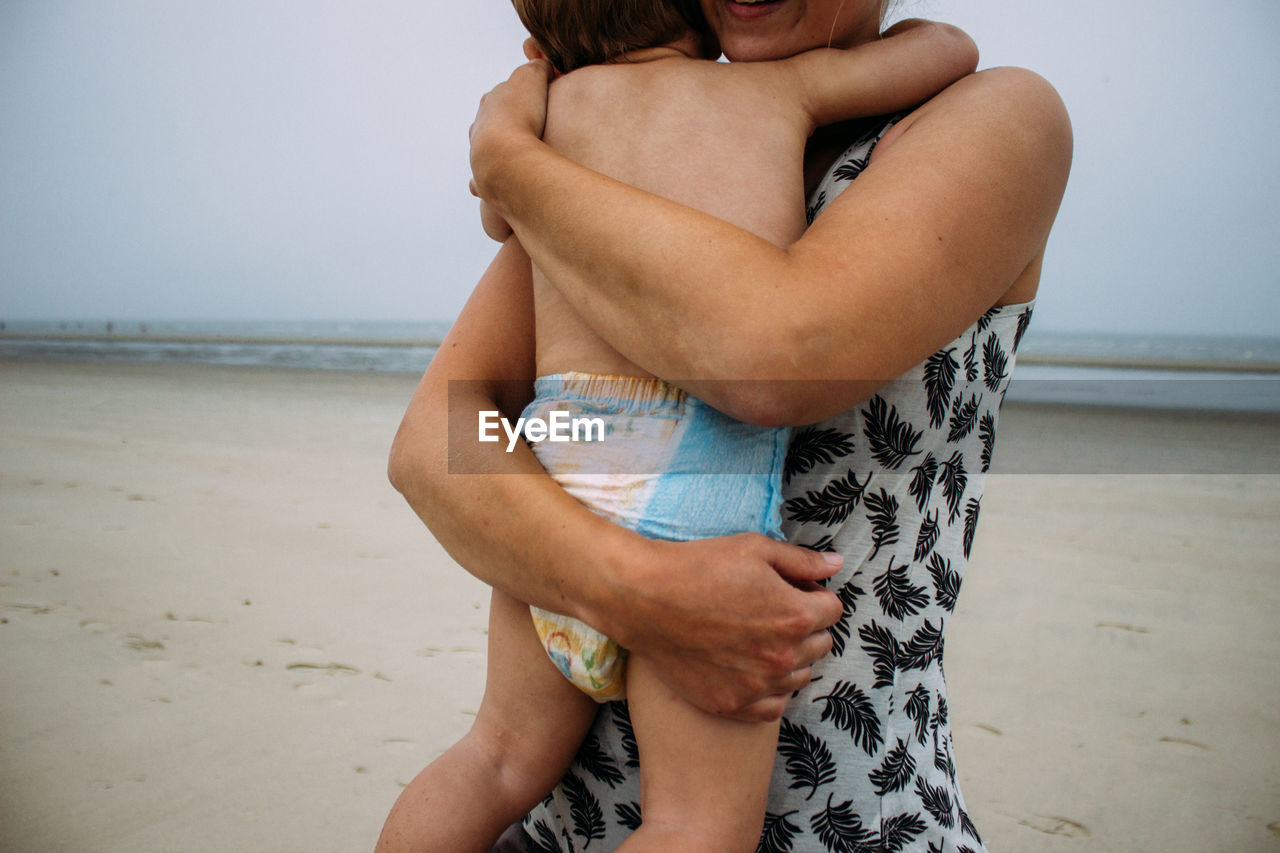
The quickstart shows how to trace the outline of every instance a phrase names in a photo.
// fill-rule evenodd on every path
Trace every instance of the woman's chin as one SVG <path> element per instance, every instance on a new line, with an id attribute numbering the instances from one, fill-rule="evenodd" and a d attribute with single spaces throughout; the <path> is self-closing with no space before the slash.
<path id="1" fill-rule="evenodd" d="M 720 45 L 723 55 L 731 61 L 762 61 L 782 59 L 816 46 L 800 43 L 793 43 L 794 39 L 779 36 L 776 32 L 765 31 L 761 29 L 744 31 L 738 28 L 725 27 L 720 34 Z"/>
<path id="2" fill-rule="evenodd" d="M 770 2 L 746 3 L 735 0 L 715 0 L 704 3 L 704 9 L 718 35 L 725 56 L 734 61 L 755 61 L 781 58 L 787 55 L 786 37 L 794 28 L 794 5 L 787 0 L 770 0 Z"/>
<path id="3" fill-rule="evenodd" d="M 731 47 L 722 44 L 722 56 L 730 62 L 742 62 L 765 61 L 786 58 L 776 54 L 772 44 L 765 43 L 757 45 L 736 45 Z"/>
<path id="4" fill-rule="evenodd" d="M 759 61 L 785 58 L 813 48 L 833 45 L 847 47 L 872 39 L 879 33 L 880 3 L 875 0 L 812 0 L 802 3 L 791 0 L 770 0 L 754 3 L 737 0 L 703 0 L 703 9 L 719 37 L 724 55 L 732 61 Z"/>

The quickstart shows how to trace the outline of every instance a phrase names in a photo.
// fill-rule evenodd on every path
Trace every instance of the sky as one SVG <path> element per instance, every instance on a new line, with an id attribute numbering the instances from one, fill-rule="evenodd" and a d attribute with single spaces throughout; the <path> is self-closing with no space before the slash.
<path id="1" fill-rule="evenodd" d="M 468 193 L 467 129 L 480 96 L 520 63 L 523 31 L 507 0 L 0 0 L 0 319 L 416 320 L 454 318 L 497 247 L 479 229 L 476 202 Z M 1072 116 L 1076 150 L 1072 176 L 1050 244 L 1037 309 L 1037 328 L 1058 332 L 1280 336 L 1280 2 L 1255 0 L 1192 4 L 1183 0 L 1044 0 L 1023 4 L 983 0 L 905 0 L 901 13 L 946 20 L 964 27 L 981 47 L 982 66 L 1019 65 L 1036 70 L 1057 86 Z"/>

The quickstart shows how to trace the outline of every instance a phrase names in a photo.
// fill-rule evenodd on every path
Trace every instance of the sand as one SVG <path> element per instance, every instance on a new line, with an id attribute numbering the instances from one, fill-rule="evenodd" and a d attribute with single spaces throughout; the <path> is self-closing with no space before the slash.
<path id="1" fill-rule="evenodd" d="M 407 377 L 226 368 L 0 362 L 0 850 L 11 851 L 370 850 L 386 812 L 405 781 L 467 728 L 482 693 L 487 590 L 454 565 L 387 483 L 385 452 L 415 380 Z M 975 551 L 946 650 L 958 760 L 970 811 L 992 851 L 1256 851 L 1280 849 L 1280 424 L 1276 418 L 1008 405 Z"/>

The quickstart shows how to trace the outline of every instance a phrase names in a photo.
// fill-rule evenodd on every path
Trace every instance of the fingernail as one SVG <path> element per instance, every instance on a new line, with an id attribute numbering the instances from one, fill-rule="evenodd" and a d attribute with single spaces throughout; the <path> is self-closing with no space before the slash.
<path id="1" fill-rule="evenodd" d="M 834 552 L 822 552 L 821 555 L 828 565 L 834 568 L 838 568 L 842 567 L 844 560 L 843 556 L 841 554 Z"/>

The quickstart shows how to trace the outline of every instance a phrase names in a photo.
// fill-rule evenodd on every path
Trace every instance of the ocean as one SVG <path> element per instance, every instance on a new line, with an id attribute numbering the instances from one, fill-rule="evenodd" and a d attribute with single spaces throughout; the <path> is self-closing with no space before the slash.
<path id="1" fill-rule="evenodd" d="M 110 322 L 106 321 L 6 321 L 0 329 L 0 358 L 206 364 L 236 366 L 262 366 L 306 369 L 421 374 L 450 326 L 450 321 L 388 322 L 207 321 Z"/>
<path id="2" fill-rule="evenodd" d="M 133 321 L 0 321 L 0 358 L 78 361 L 113 361 L 202 364 L 410 374 L 421 375 L 450 326 L 449 320 L 400 322 Z M 1008 400 L 1025 402 L 1280 413 L 1280 337 L 1266 338 L 1059 333 L 1037 330 L 1033 324 L 1023 340 Z"/>

